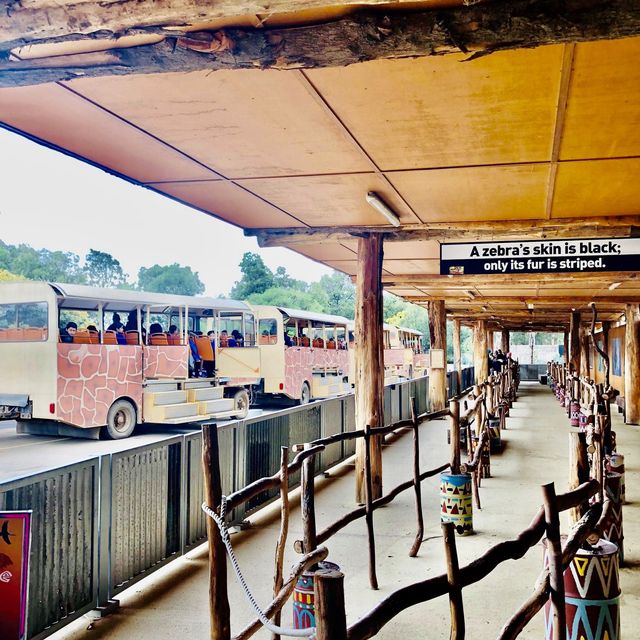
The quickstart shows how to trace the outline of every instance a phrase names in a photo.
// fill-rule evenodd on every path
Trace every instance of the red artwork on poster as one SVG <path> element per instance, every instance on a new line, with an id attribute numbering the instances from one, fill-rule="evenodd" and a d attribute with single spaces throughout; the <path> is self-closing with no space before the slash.
<path id="1" fill-rule="evenodd" d="M 0 511 L 0 639 L 5 640 L 24 640 L 26 636 L 26 624 L 30 538 L 30 524 L 31 512 Z"/>

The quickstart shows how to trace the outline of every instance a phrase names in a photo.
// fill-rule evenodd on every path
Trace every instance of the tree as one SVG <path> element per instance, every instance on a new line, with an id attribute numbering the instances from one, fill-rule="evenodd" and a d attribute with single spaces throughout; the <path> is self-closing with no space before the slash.
<path id="1" fill-rule="evenodd" d="M 0 242 L 0 268 L 32 280 L 39 280 L 78 283 L 85 283 L 85 277 L 79 263 L 79 256 L 71 252 L 57 251 L 51 251 L 47 249 L 37 250 L 25 244 L 17 245 L 8 245 Z"/>
<path id="2" fill-rule="evenodd" d="M 318 283 L 312 283 L 310 290 L 315 296 L 323 296 L 326 300 L 326 305 L 323 311 L 330 314 L 338 315 L 353 319 L 355 311 L 355 287 L 348 275 L 336 272 L 330 275 L 323 275 Z"/>
<path id="3" fill-rule="evenodd" d="M 138 273 L 138 288 L 144 291 L 183 295 L 195 295 L 202 294 L 205 288 L 199 277 L 197 272 L 193 272 L 190 267 L 172 263 L 174 264 L 164 266 L 156 264 L 149 268 L 141 267 Z"/>
<path id="4" fill-rule="evenodd" d="M 306 291 L 309 289 L 309 285 L 304 281 L 295 279 L 291 277 L 283 266 L 278 266 L 273 276 L 273 287 L 288 289 L 294 289 L 300 291 Z"/>
<path id="5" fill-rule="evenodd" d="M 0 267 L 0 282 L 15 282 L 24 281 L 25 279 L 24 277 L 14 274 L 7 270 Z"/>
<path id="6" fill-rule="evenodd" d="M 261 293 L 255 293 L 249 296 L 248 301 L 254 304 L 268 305 L 320 312 L 326 312 L 326 299 L 305 291 L 300 291 L 296 289 L 289 289 L 278 287 L 272 287 Z"/>
<path id="7" fill-rule="evenodd" d="M 230 294 L 231 298 L 242 300 L 248 299 L 253 294 L 259 294 L 274 286 L 274 275 L 258 254 L 250 252 L 245 252 L 240 263 L 240 267 L 242 274 L 242 278 L 235 282 Z"/>
<path id="8" fill-rule="evenodd" d="M 84 268 L 88 284 L 99 287 L 116 287 L 122 284 L 126 281 L 126 275 L 123 270 L 119 261 L 111 256 L 110 254 L 92 249 L 86 255 Z"/>

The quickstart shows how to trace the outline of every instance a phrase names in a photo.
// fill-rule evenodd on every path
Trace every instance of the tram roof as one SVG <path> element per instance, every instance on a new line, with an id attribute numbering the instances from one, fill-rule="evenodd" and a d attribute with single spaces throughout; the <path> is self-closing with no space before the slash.
<path id="1" fill-rule="evenodd" d="M 304 319 L 322 323 L 342 325 L 347 325 L 350 321 L 345 317 L 337 315 L 327 314 L 317 312 L 301 310 L 282 307 L 277 307 L 281 312 L 290 318 L 297 319 Z"/>
<path id="2" fill-rule="evenodd" d="M 417 304 L 445 298 L 448 315 L 469 319 L 503 320 L 509 328 L 566 326 L 569 306 L 583 312 L 594 299 L 604 319 L 617 320 L 625 302 L 640 302 L 640 280 L 635 272 L 504 276 L 440 276 L 440 246 L 450 241 L 582 237 L 629 237 L 640 225 L 640 64 L 640 15 L 635 1 L 544 3 L 527 0 L 390 2 L 383 0 L 273 0 L 266 11 L 261 1 L 189 3 L 180 0 L 113 3 L 41 1 L 14 5 L 0 27 L 0 95 L 0 118 L 6 127 L 256 234 L 262 246 L 284 246 L 352 276 L 356 274 L 358 232 L 387 233 L 382 277 L 386 289 Z M 401 227 L 395 228 L 364 200 L 369 191 L 377 192 L 399 217 Z"/>
<path id="3" fill-rule="evenodd" d="M 205 297 L 197 297 L 115 289 L 98 288 L 84 285 L 60 283 L 47 283 L 55 290 L 57 295 L 64 299 L 65 305 L 76 309 L 95 310 L 101 302 L 104 310 L 129 311 L 139 306 L 148 306 L 155 311 L 161 311 L 168 308 L 185 307 L 195 310 L 212 310 L 224 312 L 251 312 L 250 308 L 246 303 L 234 300 Z"/>

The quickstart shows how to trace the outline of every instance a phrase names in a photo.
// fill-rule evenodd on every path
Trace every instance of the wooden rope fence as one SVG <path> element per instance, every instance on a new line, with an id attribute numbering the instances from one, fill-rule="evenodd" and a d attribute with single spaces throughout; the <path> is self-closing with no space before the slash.
<path id="1" fill-rule="evenodd" d="M 267 489 L 279 488 L 281 496 L 281 526 L 276 547 L 273 598 L 263 611 L 269 619 L 279 622 L 281 610 L 293 591 L 297 580 L 301 575 L 327 557 L 325 542 L 350 523 L 360 518 L 365 518 L 369 551 L 369 579 L 372 590 L 377 588 L 374 523 L 373 516 L 375 510 L 389 503 L 401 493 L 413 487 L 416 507 L 416 535 L 408 554 L 412 558 L 418 554 L 424 534 L 421 482 L 450 468 L 454 473 L 469 472 L 477 478 L 474 489 L 476 504 L 480 505 L 478 488 L 482 471 L 481 458 L 489 438 L 487 423 L 490 408 L 509 403 L 515 398 L 518 383 L 517 364 L 513 362 L 500 374 L 475 387 L 472 393 L 463 395 L 464 408 L 460 412 L 460 399 L 455 399 L 447 410 L 417 415 L 415 401 L 412 397 L 412 418 L 386 427 L 372 428 L 333 435 L 292 447 L 297 456 L 289 463 L 287 447 L 283 447 L 280 470 L 272 476 L 259 479 L 225 498 L 227 513 Z M 413 433 L 413 477 L 397 486 L 380 498 L 373 499 L 370 485 L 372 474 L 368 454 L 365 460 L 365 504 L 345 514 L 319 532 L 316 528 L 314 491 L 314 458 L 330 445 L 345 440 L 386 436 L 401 429 L 411 429 Z M 339 572 L 320 573 L 323 577 L 316 585 L 319 605 L 316 612 L 317 638 L 368 638 L 369 619 L 374 627 L 388 622 L 398 611 L 383 621 L 389 612 L 394 611 L 395 593 L 385 600 L 367 616 L 347 630 L 345 621 L 343 581 Z M 459 568 L 451 527 L 444 528 L 448 573 L 432 580 L 436 591 L 427 590 L 427 597 L 416 602 L 449 593 L 457 637 L 464 637 L 462 588 L 482 578 L 501 562 L 502 552 L 508 557 L 520 557 L 526 550 L 519 541 L 497 545 L 497 557 L 489 551 L 481 563 Z M 221 616 L 211 613 L 211 639 L 230 640 L 229 609 L 224 552 L 216 525 L 208 518 L 209 539 L 214 551 L 210 555 L 210 603 Z M 419 471 L 419 426 L 421 422 L 449 416 L 451 436 L 451 459 L 430 470 Z M 283 575 L 283 551 L 287 541 L 289 514 L 288 481 L 290 475 L 301 470 L 301 505 L 303 540 L 294 542 L 294 549 L 303 556 L 284 580 Z M 203 428 L 203 467 L 208 487 L 220 476 L 216 425 L 208 425 Z M 474 450 L 471 437 L 467 439 L 468 462 L 461 463 L 460 433 L 463 428 L 470 435 L 473 424 L 478 439 Z M 256 618 L 235 636 L 233 640 L 245 640 L 257 632 L 263 624 Z M 220 513 L 221 497 L 217 491 L 207 493 L 207 504 L 215 513 Z M 534 535 L 539 539 L 543 533 L 544 523 L 536 521 Z M 558 503 L 564 504 L 573 497 L 559 496 Z M 410 586 L 420 592 L 422 583 Z M 577 495 L 581 495 L 588 489 L 582 488 Z"/>

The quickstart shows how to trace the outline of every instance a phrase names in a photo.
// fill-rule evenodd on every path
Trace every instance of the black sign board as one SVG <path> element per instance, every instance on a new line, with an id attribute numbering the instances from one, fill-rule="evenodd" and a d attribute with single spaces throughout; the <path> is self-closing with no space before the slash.
<path id="1" fill-rule="evenodd" d="M 492 242 L 477 242 L 442 244 L 440 254 L 440 275 L 513 274 L 636 271 L 640 270 L 640 238 L 614 238 L 612 239 L 581 239 Z"/>

